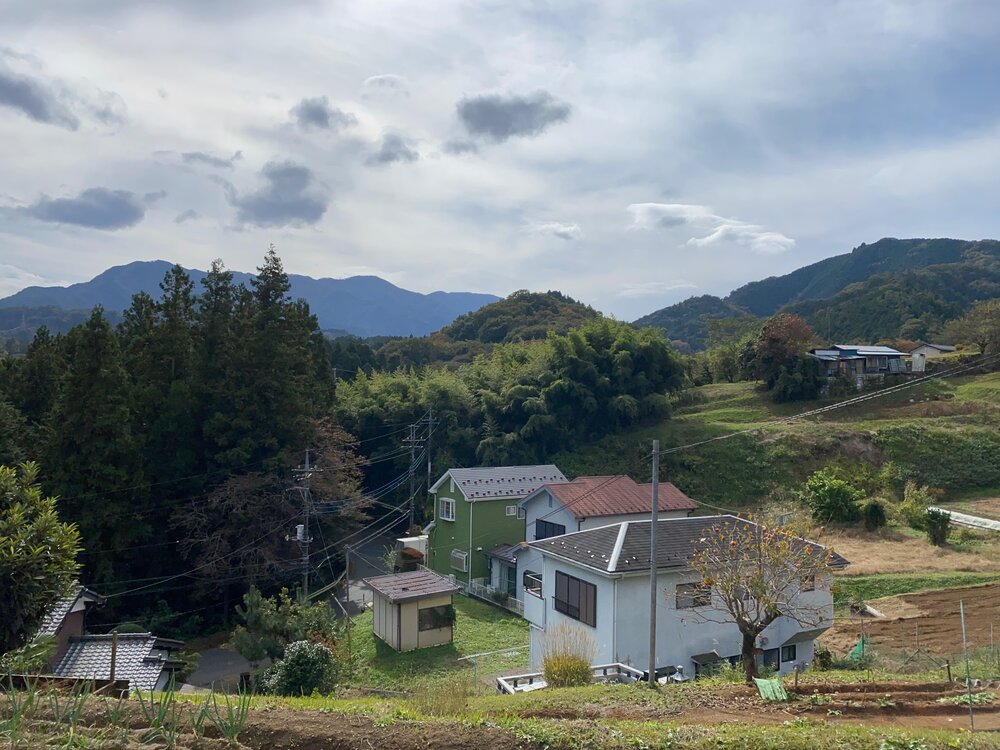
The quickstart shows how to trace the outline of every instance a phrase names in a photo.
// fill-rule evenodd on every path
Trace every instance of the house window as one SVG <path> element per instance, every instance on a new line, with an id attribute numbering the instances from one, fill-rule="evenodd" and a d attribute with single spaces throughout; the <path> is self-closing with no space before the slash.
<path id="1" fill-rule="evenodd" d="M 455 500 L 451 499 L 443 498 L 439 502 L 439 516 L 440 520 L 455 521 Z"/>
<path id="2" fill-rule="evenodd" d="M 541 598 L 542 594 L 542 574 L 531 571 L 525 571 L 522 578 L 523 587 L 526 592 L 535 596 Z"/>
<path id="3" fill-rule="evenodd" d="M 711 605 L 711 588 L 701 583 L 683 583 L 676 586 L 676 609 L 692 609 Z"/>
<path id="4" fill-rule="evenodd" d="M 796 661 L 797 657 L 797 650 L 796 643 L 781 647 L 781 663 Z"/>
<path id="5" fill-rule="evenodd" d="M 523 521 L 526 517 L 526 512 L 524 508 L 519 507 L 517 510 L 517 518 Z"/>
<path id="6" fill-rule="evenodd" d="M 505 509 L 505 515 L 509 517 L 516 517 L 518 514 L 518 509 L 516 505 L 508 505 Z"/>
<path id="7" fill-rule="evenodd" d="M 468 572 L 468 553 L 462 550 L 452 550 L 450 557 L 450 563 L 452 568 L 461 572 Z"/>
<path id="8" fill-rule="evenodd" d="M 441 629 L 451 625 L 451 607 L 448 605 L 442 605 L 433 607 L 419 609 L 418 614 L 418 630 L 423 631 Z"/>
<path id="9" fill-rule="evenodd" d="M 564 535 L 566 533 L 566 529 L 564 525 L 558 524 L 543 520 L 537 520 L 535 523 L 535 540 L 542 540 L 552 537 Z"/>
<path id="10" fill-rule="evenodd" d="M 558 571 L 555 575 L 555 592 L 554 603 L 555 609 L 569 617 L 596 628 L 596 585 Z"/>

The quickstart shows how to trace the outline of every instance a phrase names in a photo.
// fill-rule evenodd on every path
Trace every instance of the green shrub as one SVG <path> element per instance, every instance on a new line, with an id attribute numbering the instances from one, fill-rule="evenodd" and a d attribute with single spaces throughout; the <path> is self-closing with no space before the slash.
<path id="1" fill-rule="evenodd" d="M 824 469 L 813 473 L 807 481 L 801 496 L 810 509 L 813 519 L 820 523 L 837 522 L 848 523 L 857 521 L 862 515 L 858 504 L 865 494 L 846 481 L 835 477 L 831 471 Z"/>
<path id="2" fill-rule="evenodd" d="M 887 516 L 885 507 L 879 500 L 870 500 L 861 509 L 862 516 L 866 530 L 871 531 L 875 531 L 883 527 L 887 524 Z"/>
<path id="3" fill-rule="evenodd" d="M 929 509 L 925 513 L 924 525 L 930 542 L 936 546 L 943 546 L 947 543 L 947 539 L 951 528 L 951 521 L 950 514 L 944 511 Z"/>
<path id="4" fill-rule="evenodd" d="M 336 677 L 336 662 L 333 652 L 324 645 L 307 641 L 295 641 L 285 648 L 284 658 L 259 675 L 258 683 L 262 691 L 279 695 L 309 695 L 315 691 L 324 694 L 332 690 Z"/>
<path id="5" fill-rule="evenodd" d="M 834 660 L 833 654 L 829 649 L 822 646 L 816 646 L 814 653 L 814 666 L 819 670 L 824 671 L 832 669 Z"/>
<path id="6" fill-rule="evenodd" d="M 584 631 L 563 622 L 547 630 L 543 646 L 543 672 L 547 685 L 554 687 L 572 687 L 589 685 L 591 681 L 591 660 L 596 650 L 596 645 L 592 637 Z"/>
<path id="7" fill-rule="evenodd" d="M 926 516 L 927 508 L 934 503 L 934 497 L 929 487 L 917 485 L 919 484 L 909 479 L 904 486 L 903 501 L 898 505 L 896 510 L 897 520 L 912 528 L 919 530 L 926 530 Z"/>

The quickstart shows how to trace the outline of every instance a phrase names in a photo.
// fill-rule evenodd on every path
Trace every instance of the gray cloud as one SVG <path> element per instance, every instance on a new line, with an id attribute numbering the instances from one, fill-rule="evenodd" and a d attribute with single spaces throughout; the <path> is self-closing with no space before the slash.
<path id="1" fill-rule="evenodd" d="M 32 120 L 61 127 L 75 131 L 80 125 L 79 119 L 50 86 L 38 79 L 16 73 L 0 62 L 0 105 L 19 110 Z"/>
<path id="2" fill-rule="evenodd" d="M 568 103 L 560 101 L 543 89 L 526 95 L 484 94 L 463 99 L 456 105 L 458 116 L 466 129 L 471 135 L 484 137 L 495 142 L 502 142 L 514 137 L 530 137 L 539 135 L 550 125 L 566 121 L 573 110 Z"/>
<path id="3" fill-rule="evenodd" d="M 290 116 L 295 120 L 299 127 L 306 129 L 319 129 L 335 131 L 355 125 L 358 121 L 356 116 L 331 105 L 328 97 L 324 95 L 316 98 L 304 98 L 289 111 Z"/>
<path id="4" fill-rule="evenodd" d="M 217 156 L 204 152 L 197 151 L 195 152 L 185 152 L 181 154 L 182 161 L 186 163 L 199 163 L 214 167 L 230 169 L 233 168 L 235 162 L 242 158 L 242 151 L 236 151 L 232 156 L 227 158 Z"/>
<path id="5" fill-rule="evenodd" d="M 174 222 L 178 224 L 182 224 L 188 221 L 193 221 L 201 218 L 201 214 L 193 209 L 189 209 L 182 212 L 175 217 Z"/>
<path id="6" fill-rule="evenodd" d="M 20 208 L 20 212 L 41 221 L 106 230 L 118 230 L 136 225 L 144 218 L 147 204 L 165 196 L 162 191 L 139 196 L 129 191 L 97 187 L 84 190 L 73 198 L 52 198 L 44 196 L 30 206 Z"/>
<path id="7" fill-rule="evenodd" d="M 304 166 L 290 161 L 266 163 L 262 168 L 261 175 L 266 184 L 259 190 L 243 194 L 238 193 L 232 185 L 220 180 L 226 190 L 228 202 L 237 210 L 237 217 L 240 222 L 264 227 L 312 224 L 320 220 L 326 211 L 328 199 L 324 192 L 317 186 L 315 177 L 311 170 Z"/>
<path id="8" fill-rule="evenodd" d="M 450 139 L 442 144 L 442 149 L 447 153 L 455 155 L 460 155 L 470 153 L 478 153 L 479 148 L 473 141 L 461 139 Z"/>
<path id="9" fill-rule="evenodd" d="M 377 149 L 364 162 L 370 166 L 378 166 L 398 162 L 412 163 L 419 159 L 419 154 L 413 147 L 412 141 L 397 134 L 388 133 L 384 135 Z"/>
<path id="10" fill-rule="evenodd" d="M 409 97 L 408 82 L 405 77 L 395 74 L 381 74 L 372 76 L 366 79 L 363 84 L 364 92 L 361 97 L 365 99 L 371 98 L 371 95 L 377 93 L 393 96 L 397 95 Z"/>
<path id="11" fill-rule="evenodd" d="M 75 131 L 81 126 L 81 116 L 91 119 L 106 125 L 117 125 L 123 123 L 125 116 L 125 107 L 121 97 L 111 91 L 91 90 L 85 94 L 73 90 L 58 81 L 48 79 L 40 73 L 41 65 L 35 58 L 17 53 L 9 49 L 0 47 L 0 105 L 17 110 L 32 120 Z"/>

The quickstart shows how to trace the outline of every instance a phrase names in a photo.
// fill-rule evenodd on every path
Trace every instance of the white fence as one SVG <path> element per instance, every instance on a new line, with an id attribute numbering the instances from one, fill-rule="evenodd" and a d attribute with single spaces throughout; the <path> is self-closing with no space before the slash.
<path id="1" fill-rule="evenodd" d="M 495 604 L 523 617 L 524 613 L 523 603 L 515 598 L 505 594 L 505 592 L 500 592 L 494 587 L 488 584 L 485 578 L 472 579 L 465 592 L 469 595 L 491 603 Z"/>
<path id="2" fill-rule="evenodd" d="M 609 664 L 591 666 L 591 681 L 595 683 L 608 682 L 637 682 L 643 680 L 645 673 L 622 663 L 613 663 Z M 497 678 L 496 683 L 496 692 L 502 694 L 511 694 L 541 689 L 547 686 L 542 672 L 531 673 Z"/>

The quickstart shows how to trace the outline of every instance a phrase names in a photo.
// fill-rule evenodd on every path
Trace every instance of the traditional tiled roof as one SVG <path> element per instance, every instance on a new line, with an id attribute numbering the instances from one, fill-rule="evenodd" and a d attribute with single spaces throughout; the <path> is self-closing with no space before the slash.
<path id="1" fill-rule="evenodd" d="M 78 602 L 82 599 L 86 599 L 103 604 L 104 598 L 76 582 L 70 592 L 55 603 L 46 614 L 36 636 L 54 636 L 58 632 L 67 616 L 71 613 Z"/>
<path id="2" fill-rule="evenodd" d="M 565 483 L 544 485 L 544 488 L 578 519 L 607 516 L 651 513 L 652 487 L 651 483 L 639 484 L 626 475 L 612 476 L 584 476 Z M 697 504 L 670 482 L 660 482 L 658 490 L 658 507 L 660 511 L 694 511 Z"/>
<path id="3" fill-rule="evenodd" d="M 392 603 L 412 600 L 430 596 L 455 593 L 459 590 L 458 586 L 448 579 L 430 570 L 423 569 L 415 571 L 385 575 L 363 579 L 366 584 L 374 591 L 385 597 Z"/>
<path id="4" fill-rule="evenodd" d="M 148 633 L 118 634 L 115 675 L 116 679 L 128 679 L 130 689 L 148 691 L 154 689 L 164 669 L 177 665 L 168 654 L 182 647 L 182 642 L 158 638 Z M 55 675 L 67 677 L 98 679 L 110 679 L 112 635 L 90 635 L 72 640 L 67 651 L 54 670 Z"/>
<path id="5" fill-rule="evenodd" d="M 650 521 L 632 521 L 563 535 L 529 543 L 532 547 L 604 573 L 618 573 L 650 570 Z M 665 519 L 659 520 L 657 526 L 657 568 L 683 567 L 689 564 L 696 552 L 704 547 L 707 538 L 714 534 L 713 528 L 717 526 L 753 525 L 753 522 L 728 515 Z M 831 560 L 832 567 L 845 567 L 849 562 L 834 551 Z M 807 540 L 798 540 L 803 545 L 823 550 L 821 545 Z"/>
<path id="6" fill-rule="evenodd" d="M 449 477 L 454 480 L 457 487 L 467 499 L 471 501 L 503 498 L 520 499 L 544 484 L 548 483 L 567 482 L 566 478 L 556 466 L 548 465 L 466 468 L 452 468 L 431 487 L 431 492 L 435 492 Z"/>

